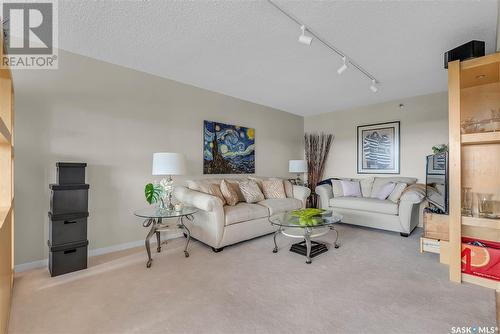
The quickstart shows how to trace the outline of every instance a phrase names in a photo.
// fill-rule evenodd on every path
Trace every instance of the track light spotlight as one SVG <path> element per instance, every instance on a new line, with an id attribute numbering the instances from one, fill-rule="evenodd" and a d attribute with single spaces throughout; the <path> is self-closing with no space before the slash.
<path id="1" fill-rule="evenodd" d="M 341 59 L 343 59 L 343 64 L 337 71 L 339 75 L 343 73 L 347 68 L 348 67 L 347 64 L 347 60 L 345 56 Z"/>
<path id="2" fill-rule="evenodd" d="M 305 35 L 306 28 L 303 24 L 301 27 L 302 32 L 298 39 L 299 42 L 306 45 L 310 45 L 312 41 L 312 37 L 308 36 Z"/>
<path id="3" fill-rule="evenodd" d="M 370 90 L 374 93 L 375 93 L 379 90 L 378 89 L 376 86 L 377 83 L 375 79 L 372 79 L 372 84 L 370 86 Z"/>

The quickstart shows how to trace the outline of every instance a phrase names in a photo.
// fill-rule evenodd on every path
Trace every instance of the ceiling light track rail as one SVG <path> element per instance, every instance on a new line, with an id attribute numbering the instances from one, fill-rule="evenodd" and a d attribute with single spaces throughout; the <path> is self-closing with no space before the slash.
<path id="1" fill-rule="evenodd" d="M 328 42 L 311 29 L 304 23 L 294 16 L 286 11 L 277 4 L 271 0 L 267 0 L 269 3 L 283 14 L 293 21 L 300 27 L 306 27 L 305 30 L 317 40 L 327 48 L 331 50 L 331 51 L 344 59 L 344 65 L 349 65 L 355 68 L 370 80 L 372 85 L 370 86 L 371 90 L 375 92 L 371 87 L 375 87 L 374 85 L 380 83 L 377 79 L 361 66 L 353 61 L 346 54 L 336 47 Z M 339 74 L 343 72 L 343 69 Z"/>

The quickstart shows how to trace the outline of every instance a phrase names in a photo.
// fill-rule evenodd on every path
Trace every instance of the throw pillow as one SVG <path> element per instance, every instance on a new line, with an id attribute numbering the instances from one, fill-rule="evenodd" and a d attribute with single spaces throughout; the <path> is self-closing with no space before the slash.
<path id="1" fill-rule="evenodd" d="M 234 188 L 225 180 L 222 180 L 220 187 L 221 193 L 222 193 L 225 200 L 228 205 L 233 206 L 237 204 L 238 202 L 238 195 Z"/>
<path id="2" fill-rule="evenodd" d="M 251 180 L 247 180 L 247 181 L 240 182 L 239 185 L 241 191 L 247 203 L 254 203 L 262 201 L 265 199 L 258 185 L 255 181 Z"/>
<path id="3" fill-rule="evenodd" d="M 283 182 L 282 180 L 264 180 L 262 184 L 263 184 L 263 190 L 265 198 L 267 199 L 286 198 L 286 195 Z"/>
<path id="4" fill-rule="evenodd" d="M 323 180 L 317 183 L 317 186 L 324 185 L 330 185 L 331 183 L 335 178 L 330 178 Z"/>
<path id="5" fill-rule="evenodd" d="M 258 185 L 261 191 L 263 192 L 262 182 L 264 179 L 265 178 L 253 176 L 249 176 L 248 179 L 255 181 Z"/>
<path id="6" fill-rule="evenodd" d="M 381 200 L 386 200 L 391 193 L 392 193 L 396 185 L 394 182 L 391 182 L 387 183 L 381 187 L 376 196 L 376 198 L 380 199 Z"/>
<path id="7" fill-rule="evenodd" d="M 221 200 L 223 206 L 224 205 L 226 204 L 226 201 L 222 193 L 219 185 L 215 184 L 210 184 L 208 187 L 208 192 L 209 194 L 214 196 Z"/>
<path id="8" fill-rule="evenodd" d="M 332 185 L 332 188 L 334 197 L 340 197 L 344 196 L 342 186 L 340 180 L 333 180 L 331 181 Z"/>
<path id="9" fill-rule="evenodd" d="M 395 186 L 394 190 L 391 193 L 388 198 L 391 201 L 395 203 L 398 203 L 402 194 L 406 188 L 407 186 L 407 184 L 406 183 L 398 182 Z"/>
<path id="10" fill-rule="evenodd" d="M 367 177 L 369 178 L 364 178 L 360 180 L 361 192 L 363 197 L 370 197 L 372 192 L 373 182 L 374 184 L 374 177 Z"/>
<path id="11" fill-rule="evenodd" d="M 239 185 L 240 181 L 236 180 L 226 180 L 227 184 L 236 192 L 238 198 L 238 202 L 244 202 L 246 201 L 240 189 Z"/>
<path id="12" fill-rule="evenodd" d="M 287 198 L 294 198 L 293 193 L 293 187 L 292 183 L 288 180 L 284 180 L 283 182 L 285 193 Z"/>
<path id="13" fill-rule="evenodd" d="M 341 180 L 340 182 L 342 187 L 343 195 L 346 197 L 361 197 L 361 192 L 360 183 L 359 181 L 355 181 Z"/>

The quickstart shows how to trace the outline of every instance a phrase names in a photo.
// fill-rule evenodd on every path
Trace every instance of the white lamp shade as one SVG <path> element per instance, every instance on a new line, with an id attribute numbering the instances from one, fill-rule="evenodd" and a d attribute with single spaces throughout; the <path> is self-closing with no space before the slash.
<path id="1" fill-rule="evenodd" d="M 184 154 L 174 153 L 160 152 L 162 153 L 154 153 L 153 158 L 152 175 L 180 175 L 184 174 L 186 170 Z"/>
<path id="2" fill-rule="evenodd" d="M 307 172 L 307 164 L 306 160 L 290 160 L 289 163 L 289 172 L 292 173 L 303 173 Z"/>

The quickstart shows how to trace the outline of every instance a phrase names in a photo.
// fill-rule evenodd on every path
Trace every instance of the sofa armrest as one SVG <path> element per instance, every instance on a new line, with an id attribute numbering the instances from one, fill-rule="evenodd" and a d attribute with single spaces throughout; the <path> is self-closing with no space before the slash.
<path id="1" fill-rule="evenodd" d="M 315 188 L 315 193 L 319 196 L 320 200 L 321 208 L 325 209 L 329 207 L 329 200 L 334 197 L 333 192 L 332 186 L 328 184 L 322 184 L 324 185 L 320 185 Z"/>
<path id="2" fill-rule="evenodd" d="M 298 200 L 302 201 L 302 207 L 305 208 L 307 199 L 310 195 L 311 194 L 311 190 L 309 188 L 302 186 L 297 185 L 293 185 L 293 195 L 295 199 L 300 199 Z"/>
<path id="3" fill-rule="evenodd" d="M 424 200 L 425 196 L 425 185 L 421 184 L 416 184 L 410 186 L 406 188 L 402 195 L 400 199 L 401 202 L 410 202 L 416 204 L 420 203 Z"/>
<path id="4" fill-rule="evenodd" d="M 200 210 L 194 214 L 195 219 L 191 221 L 186 220 L 184 224 L 188 225 L 191 232 L 191 236 L 214 248 L 219 248 L 221 244 L 225 226 L 225 217 L 224 208 L 221 200 L 215 196 L 186 188 L 187 187 L 180 186 L 175 188 L 174 195 L 184 205 L 196 207 Z"/>
<path id="5" fill-rule="evenodd" d="M 201 192 L 190 189 L 186 187 L 180 186 L 175 188 L 174 195 L 183 205 L 192 206 L 204 211 L 214 211 L 219 208 L 222 209 L 222 204 L 220 200 L 215 196 Z"/>
<path id="6" fill-rule="evenodd" d="M 417 226 L 419 222 L 420 208 L 420 203 L 424 201 L 425 197 L 425 186 L 421 184 L 417 184 L 411 186 L 406 189 L 400 199 L 399 206 L 399 217 L 403 233 L 410 233 Z"/>

